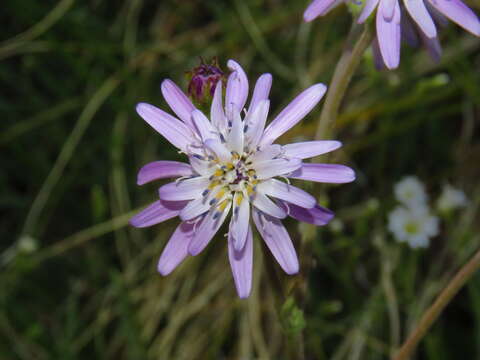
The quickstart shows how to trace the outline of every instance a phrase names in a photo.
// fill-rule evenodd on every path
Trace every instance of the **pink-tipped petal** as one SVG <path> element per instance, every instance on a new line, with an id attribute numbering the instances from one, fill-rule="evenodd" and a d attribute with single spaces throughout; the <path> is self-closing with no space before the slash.
<path id="1" fill-rule="evenodd" d="M 334 217 L 334 213 L 330 210 L 315 204 L 315 207 L 309 209 L 297 206 L 297 205 L 281 201 L 282 204 L 288 212 L 288 215 L 297 220 L 319 226 L 325 225 L 331 221 Z"/>
<path id="2" fill-rule="evenodd" d="M 188 145 L 192 144 L 195 140 L 192 132 L 187 125 L 161 110 L 152 105 L 145 103 L 139 103 L 136 108 L 138 114 L 151 126 L 158 132 L 165 137 L 168 141 L 181 150 L 186 151 L 188 150 Z"/>
<path id="3" fill-rule="evenodd" d="M 257 191 L 255 195 L 252 200 L 252 205 L 262 212 L 267 214 L 273 217 L 281 219 L 287 217 L 287 212 L 275 203 L 262 193 Z"/>
<path id="4" fill-rule="evenodd" d="M 337 141 L 324 141 L 311 141 L 295 143 L 285 145 L 282 147 L 284 151 L 284 156 L 289 157 L 304 159 L 313 157 L 317 156 L 336 150 L 342 146 L 341 142 Z"/>
<path id="5" fill-rule="evenodd" d="M 131 218 L 129 222 L 133 227 L 141 228 L 151 226 L 162 222 L 179 215 L 180 211 L 187 205 L 187 201 L 168 201 L 158 200 L 151 204 L 143 210 Z"/>
<path id="6" fill-rule="evenodd" d="M 194 129 L 191 117 L 191 114 L 195 107 L 190 100 L 178 86 L 174 82 L 169 79 L 167 79 L 162 82 L 161 87 L 161 91 L 166 101 L 174 113 L 186 124 L 192 129 Z"/>
<path id="7" fill-rule="evenodd" d="M 272 75 L 268 73 L 261 75 L 258 79 L 255 85 L 254 91 L 252 96 L 248 110 L 248 113 L 252 112 L 261 101 L 268 100 L 271 87 L 272 83 Z"/>
<path id="8" fill-rule="evenodd" d="M 233 60 L 229 60 L 227 63 L 228 68 L 232 71 L 228 78 L 227 84 L 226 95 L 225 99 L 226 103 L 225 105 L 227 109 L 228 108 L 233 105 L 234 108 L 238 111 L 243 111 L 245 104 L 247 99 L 249 86 L 247 77 L 244 71 L 240 65 Z"/>
<path id="9" fill-rule="evenodd" d="M 169 240 L 163 251 L 158 263 L 157 269 L 161 275 L 165 276 L 171 273 L 188 255 L 188 246 L 193 235 L 195 225 L 184 222 L 179 225 Z"/>
<path id="10" fill-rule="evenodd" d="M 155 180 L 166 178 L 186 176 L 190 176 L 194 174 L 192 167 L 188 164 L 174 161 L 156 161 L 147 164 L 140 169 L 137 176 L 137 184 L 142 185 Z"/>
<path id="11" fill-rule="evenodd" d="M 309 163 L 307 164 L 303 164 L 301 168 L 293 173 L 289 177 L 291 178 L 312 181 L 318 182 L 333 183 L 346 183 L 351 182 L 355 180 L 355 174 L 353 170 L 347 166 L 334 164 L 323 164 Z"/>
<path id="12" fill-rule="evenodd" d="M 316 201 L 314 197 L 303 190 L 294 186 L 275 179 L 271 179 L 260 183 L 257 186 L 257 190 L 262 193 L 276 198 L 282 200 L 295 204 L 302 207 L 308 208 L 312 208 L 316 205 Z"/>
<path id="13" fill-rule="evenodd" d="M 285 228 L 279 220 L 263 214 L 261 216 L 258 211 L 253 211 L 253 219 L 258 230 L 272 254 L 285 272 L 290 275 L 298 273 L 299 267 L 298 258 L 295 249 L 288 233 Z"/>
<path id="14" fill-rule="evenodd" d="M 307 115 L 318 103 L 322 98 L 326 91 L 327 87 L 323 84 L 319 83 L 308 88 L 301 93 L 284 109 L 281 112 L 266 129 L 260 142 L 260 146 L 268 145 L 274 142 L 279 137 L 295 125 Z"/>
<path id="15" fill-rule="evenodd" d="M 417 24 L 423 32 L 428 38 L 436 37 L 437 33 L 435 25 L 432 18 L 424 4 L 424 0 L 405 0 L 404 3 L 407 10 L 412 18 Z"/>
<path id="16" fill-rule="evenodd" d="M 371 14 L 374 11 L 378 4 L 379 0 L 366 0 L 365 6 L 362 11 L 357 21 L 360 24 L 364 22 Z"/>
<path id="17" fill-rule="evenodd" d="M 473 34 L 480 37 L 480 23 L 479 19 L 475 13 L 467 6 L 463 2 L 459 0 L 430 0 L 430 4 L 449 19 Z"/>
<path id="18" fill-rule="evenodd" d="M 160 199 L 165 200 L 172 201 L 191 200 L 200 197 L 202 192 L 209 186 L 210 180 L 206 177 L 202 177 L 201 176 L 193 178 L 172 182 L 164 185 L 159 189 L 159 193 Z"/>
<path id="19" fill-rule="evenodd" d="M 245 245 L 241 250 L 236 250 L 234 244 L 234 240 L 229 232 L 228 241 L 228 255 L 234 281 L 239 298 L 247 298 L 250 294 L 252 283 L 253 255 L 253 245 L 252 230 L 250 226 L 249 227 Z"/>
<path id="20" fill-rule="evenodd" d="M 400 41 L 401 37 L 400 16 L 400 8 L 397 0 L 395 0 L 395 8 L 393 18 L 388 22 L 382 14 L 383 8 L 387 5 L 385 0 L 381 0 L 380 3 L 376 18 L 376 28 L 380 51 L 385 64 L 388 69 L 394 69 L 398 67 L 400 60 Z"/>
<path id="21" fill-rule="evenodd" d="M 231 201 L 224 210 L 220 213 L 215 210 L 210 211 L 203 220 L 201 225 L 197 227 L 196 231 L 189 245 L 188 252 L 193 256 L 198 255 L 208 244 L 224 222 L 226 217 L 230 211 L 231 205 Z"/>
<path id="22" fill-rule="evenodd" d="M 258 179 L 267 179 L 273 177 L 291 173 L 298 169 L 303 165 L 301 159 L 297 159 L 293 158 L 291 159 L 279 158 L 255 163 L 256 175 Z"/>
<path id="23" fill-rule="evenodd" d="M 335 2 L 335 0 L 314 0 L 307 8 L 305 11 L 303 15 L 304 21 L 309 22 L 315 19 L 316 17 L 325 15 L 332 7 L 332 6 Z"/>

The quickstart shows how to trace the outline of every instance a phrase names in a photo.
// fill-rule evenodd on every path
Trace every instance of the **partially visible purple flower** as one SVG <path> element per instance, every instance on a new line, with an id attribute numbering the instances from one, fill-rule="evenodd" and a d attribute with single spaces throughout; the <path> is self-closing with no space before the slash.
<path id="1" fill-rule="evenodd" d="M 137 105 L 137 112 L 143 119 L 182 152 L 188 156 L 189 164 L 172 161 L 158 161 L 147 164 L 138 172 L 138 184 L 142 185 L 157 179 L 179 177 L 175 180 L 159 188 L 159 199 L 131 219 L 130 223 L 136 227 L 151 226 L 177 216 L 182 220 L 167 244 L 159 260 L 158 269 L 162 275 L 167 275 L 189 255 L 197 255 L 205 248 L 225 221 L 232 209 L 228 233 L 228 255 L 238 295 L 242 298 L 249 297 L 252 280 L 253 252 L 251 218 L 272 254 L 285 272 L 292 275 L 298 272 L 299 265 L 295 249 L 288 233 L 280 220 L 288 216 L 298 220 L 317 225 L 325 225 L 334 217 L 333 213 L 317 204 L 315 198 L 303 190 L 290 184 L 288 178 L 331 183 L 345 183 L 353 181 L 355 177 L 353 170 L 343 165 L 303 163 L 303 160 L 333 151 L 342 145 L 336 141 L 309 141 L 285 145 L 274 144 L 278 138 L 305 117 L 322 98 L 326 90 L 326 85 L 316 84 L 303 91 L 266 127 L 266 121 L 270 104 L 268 98 L 272 81 L 270 73 L 260 76 L 255 86 L 249 106 L 245 108 L 249 87 L 247 77 L 240 65 L 230 59 L 228 66 L 232 72 L 228 78 L 224 101 L 221 83 L 216 86 L 210 113 L 210 119 L 194 106 L 185 94 L 170 80 L 165 80 L 162 84 L 163 95 L 178 119 L 149 104 L 141 103 Z"/>
<path id="2" fill-rule="evenodd" d="M 437 35 L 437 26 L 445 22 L 444 16 L 475 35 L 480 37 L 480 21 L 473 11 L 460 0 L 404 0 L 400 2 L 396 0 L 366 0 L 365 5 L 358 19 L 358 23 L 364 23 L 376 8 L 376 38 L 373 44 L 373 49 L 378 68 L 382 66 L 377 55 L 381 55 L 382 62 L 389 70 L 398 67 L 400 59 L 400 45 L 402 36 L 410 43 L 420 40 L 434 59 L 438 59 L 441 51 Z M 319 16 L 323 16 L 332 9 L 347 0 L 314 0 L 304 12 L 304 21 L 310 21 Z M 406 8 L 407 18 L 401 15 Z M 413 21 L 418 29 L 412 26 Z"/>
<path id="3" fill-rule="evenodd" d="M 218 61 L 215 57 L 210 64 L 206 64 L 202 58 L 201 60 L 201 64 L 188 73 L 191 77 L 188 87 L 188 95 L 197 102 L 203 102 L 212 98 L 217 84 L 220 81 L 225 77 L 224 73 L 219 66 Z"/>

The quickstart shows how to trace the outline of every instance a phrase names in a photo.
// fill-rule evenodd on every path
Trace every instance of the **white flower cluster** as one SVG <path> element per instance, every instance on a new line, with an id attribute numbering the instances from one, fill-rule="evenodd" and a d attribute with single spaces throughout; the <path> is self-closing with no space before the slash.
<path id="1" fill-rule="evenodd" d="M 407 176 L 395 185 L 394 190 L 395 197 L 401 203 L 388 215 L 388 228 L 398 242 L 406 242 L 412 248 L 424 248 L 428 246 L 431 238 L 437 235 L 439 231 L 439 218 L 431 213 L 428 203 L 428 197 L 423 184 L 416 176 Z M 464 193 L 448 184 L 446 184 L 443 189 L 442 193 L 437 202 L 436 207 L 439 212 L 446 213 L 466 205 L 467 199 Z"/>

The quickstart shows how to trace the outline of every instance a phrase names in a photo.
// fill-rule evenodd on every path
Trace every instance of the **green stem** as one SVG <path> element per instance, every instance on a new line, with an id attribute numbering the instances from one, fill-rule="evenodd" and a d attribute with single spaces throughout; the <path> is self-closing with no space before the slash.
<path id="1" fill-rule="evenodd" d="M 478 250 L 476 254 L 470 259 L 470 261 L 461 268 L 447 286 L 439 295 L 435 301 L 424 314 L 417 326 L 402 346 L 396 355 L 392 360 L 405 360 L 409 359 L 418 344 L 422 339 L 435 321 L 457 293 L 480 267 L 480 250 Z"/>
<path id="2" fill-rule="evenodd" d="M 327 92 L 326 98 L 319 121 L 315 137 L 317 139 L 324 139 L 329 138 L 332 126 L 337 117 L 339 108 L 344 95 L 353 75 L 359 64 L 365 51 L 370 44 L 373 38 L 373 30 L 370 24 L 361 25 L 354 23 L 347 39 L 347 43 L 340 59 L 336 66 L 333 77 Z M 357 35 L 361 31 L 360 37 Z"/>

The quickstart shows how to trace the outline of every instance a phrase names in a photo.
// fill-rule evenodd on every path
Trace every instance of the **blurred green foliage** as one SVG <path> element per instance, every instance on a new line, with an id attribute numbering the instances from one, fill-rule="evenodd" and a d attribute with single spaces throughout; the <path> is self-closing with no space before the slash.
<path id="1" fill-rule="evenodd" d="M 230 57 L 240 61 L 252 81 L 264 71 L 275 76 L 271 97 L 273 113 L 278 113 L 298 91 L 315 82 L 329 83 L 352 19 L 344 6 L 310 24 L 303 24 L 300 17 L 308 1 L 252 0 L 217 1 L 131 0 L 63 0 L 55 1 L 7 0 L 2 2 L 0 46 L 1 121 L 0 226 L 2 233 L 0 260 L 0 359 L 267 359 L 287 359 L 299 354 L 308 359 L 385 359 L 406 335 L 453 273 L 479 245 L 478 221 L 480 162 L 479 123 L 480 113 L 480 41 L 452 25 L 442 31 L 443 62 L 435 64 L 420 50 L 403 47 L 401 67 L 394 72 L 376 72 L 368 52 L 348 91 L 334 131 L 345 148 L 325 160 L 349 164 L 357 170 L 356 183 L 315 188 L 324 203 L 337 212 L 337 223 L 317 230 L 302 231 L 294 221 L 286 222 L 300 253 L 313 257 L 310 271 L 293 278 L 282 274 L 260 241 L 256 239 L 253 293 L 248 301 L 237 300 L 227 260 L 225 245 L 221 234 L 201 256 L 189 259 L 166 279 L 156 273 L 156 262 L 175 224 L 174 220 L 150 229 L 134 230 L 126 224 L 136 209 L 154 200 L 158 184 L 136 187 L 136 172 L 142 164 L 158 159 L 179 159 L 183 158 L 135 114 L 135 103 L 145 101 L 166 108 L 158 87 L 162 79 L 171 78 L 185 88 L 185 72 L 198 64 L 198 57 L 218 56 L 223 66 Z M 442 231 L 427 250 L 413 250 L 395 242 L 385 229 L 386 216 L 394 204 L 392 186 L 405 174 L 415 174 L 425 181 L 431 198 L 436 198 L 446 180 L 465 190 L 470 200 L 469 206 L 443 222 Z M 419 348 L 418 359 L 480 359 L 480 278 L 478 274 L 448 308 Z M 281 141 L 313 137 L 321 105 Z M 308 282 L 308 289 L 296 305 L 291 299 L 303 278 Z M 303 335 L 286 342 L 285 322 Z M 34 246 L 20 252 L 26 238 Z M 308 246 L 300 251 L 303 237 Z"/>

